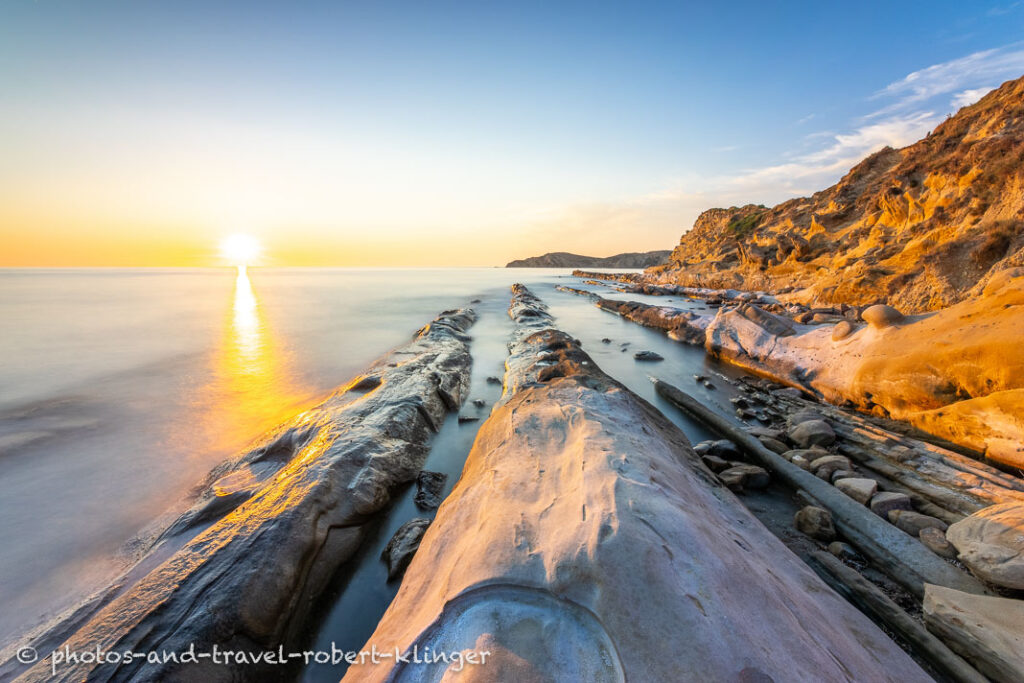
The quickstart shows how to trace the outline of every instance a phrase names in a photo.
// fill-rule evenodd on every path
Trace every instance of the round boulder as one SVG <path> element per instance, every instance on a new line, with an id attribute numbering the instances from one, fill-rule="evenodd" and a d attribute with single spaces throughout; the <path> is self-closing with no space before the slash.
<path id="1" fill-rule="evenodd" d="M 831 514 L 828 510 L 815 506 L 807 506 L 795 513 L 794 524 L 799 531 L 811 537 L 824 542 L 831 542 L 836 536 Z"/>
<path id="2" fill-rule="evenodd" d="M 823 420 L 810 420 L 800 423 L 789 430 L 787 435 L 790 441 L 801 448 L 807 449 L 813 446 L 830 446 L 835 440 L 835 433 L 828 423 Z"/>
<path id="3" fill-rule="evenodd" d="M 891 306 L 883 304 L 876 304 L 865 309 L 861 315 L 863 320 L 876 329 L 882 329 L 900 322 L 904 319 L 903 313 Z"/>
<path id="4" fill-rule="evenodd" d="M 960 560 L 978 577 L 1000 586 L 1015 589 L 1024 589 L 1024 503 L 1013 502 L 990 506 L 950 526 L 946 533 L 946 538 L 958 551 Z"/>
<path id="5" fill-rule="evenodd" d="M 830 338 L 834 341 L 839 341 L 846 338 L 855 331 L 855 327 L 851 322 L 844 320 L 837 323 L 834 327 Z"/>

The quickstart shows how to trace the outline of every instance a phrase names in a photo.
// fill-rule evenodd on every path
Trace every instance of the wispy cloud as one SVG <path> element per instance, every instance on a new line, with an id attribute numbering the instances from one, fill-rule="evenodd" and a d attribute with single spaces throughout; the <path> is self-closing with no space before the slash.
<path id="1" fill-rule="evenodd" d="M 1020 0 L 1016 2 L 1013 2 L 1006 5 L 998 6 L 993 7 L 987 11 L 986 16 L 993 17 L 1003 16 L 1013 12 L 1023 4 Z"/>
<path id="2" fill-rule="evenodd" d="M 951 101 L 951 107 L 958 109 L 975 103 L 983 97 L 983 96 L 995 88 L 992 87 L 983 87 L 979 88 L 968 89 L 955 94 Z"/>
<path id="3" fill-rule="evenodd" d="M 809 122 L 814 119 L 816 115 L 814 112 L 808 115 L 801 118 L 797 121 L 797 125 L 802 125 Z"/>
<path id="4" fill-rule="evenodd" d="M 875 93 L 873 99 L 894 98 L 895 101 L 870 115 L 876 117 L 919 106 L 934 98 L 977 88 L 981 86 L 1018 77 L 1024 72 L 1024 46 L 1017 44 L 973 53 L 964 57 L 935 65 L 913 72 Z"/>
<path id="5" fill-rule="evenodd" d="M 588 246 L 600 242 L 620 250 L 667 248 L 691 226 L 698 213 L 712 207 L 756 203 L 773 204 L 791 197 L 809 195 L 833 183 L 864 158 L 886 146 L 898 148 L 915 142 L 936 126 L 947 113 L 973 103 L 992 89 L 991 84 L 1018 77 L 1024 72 L 1024 44 L 1018 44 L 980 52 L 915 71 L 869 96 L 867 100 L 884 105 L 872 113 L 852 122 L 847 130 L 811 132 L 802 138 L 810 149 L 786 156 L 779 163 L 718 176 L 705 176 L 697 173 L 642 196 L 625 201 L 569 206 L 532 217 L 527 232 L 531 239 L 558 233 L 559 247 L 586 251 Z M 813 113 L 796 123 L 811 121 Z"/>

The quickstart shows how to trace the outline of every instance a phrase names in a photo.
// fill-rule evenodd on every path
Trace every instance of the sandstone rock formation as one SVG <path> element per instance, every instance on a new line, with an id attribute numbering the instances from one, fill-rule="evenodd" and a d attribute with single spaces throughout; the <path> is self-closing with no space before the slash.
<path id="1" fill-rule="evenodd" d="M 925 594 L 924 617 L 928 629 L 939 636 L 954 650 L 992 680 L 1001 683 L 1017 683 L 1024 679 L 1024 601 L 995 597 L 974 595 L 939 586 L 927 585 Z"/>
<path id="2" fill-rule="evenodd" d="M 910 313 L 946 308 L 979 292 L 992 277 L 1008 268 L 1024 265 L 1024 80 L 1010 81 L 944 122 L 920 142 L 899 150 L 886 148 L 866 158 L 836 184 L 809 197 L 793 199 L 771 208 L 753 205 L 705 211 L 675 249 L 667 264 L 648 270 L 649 281 L 703 287 L 790 291 L 788 298 L 804 302 L 887 303 Z"/>
<path id="3" fill-rule="evenodd" d="M 356 551 L 373 516 L 387 507 L 394 489 L 416 478 L 428 453 L 428 441 L 450 411 L 458 410 L 468 390 L 471 359 L 466 332 L 475 319 L 472 310 L 447 311 L 417 333 L 411 342 L 382 357 L 368 371 L 318 406 L 300 415 L 254 450 L 216 471 L 194 507 L 169 529 L 162 542 L 169 545 L 182 537 L 188 541 L 165 561 L 150 570 L 71 633 L 48 633 L 46 650 L 62 645 L 74 652 L 161 650 L 174 653 L 210 651 L 215 644 L 223 650 L 269 651 L 289 642 L 337 569 Z M 52 677 L 49 662 L 43 660 L 21 677 L 23 681 L 138 680 L 223 681 L 259 677 L 259 667 L 210 662 L 152 664 L 139 657 L 127 663 L 84 661 L 59 667 Z"/>
<path id="4" fill-rule="evenodd" d="M 916 664 L 874 625 L 829 589 L 721 485 L 696 457 L 682 433 L 657 410 L 603 373 L 572 337 L 534 322 L 548 314 L 540 310 L 511 346 L 504 397 L 481 428 L 456 488 L 441 506 L 405 576 L 400 591 L 368 642 L 383 650 L 449 652 L 490 651 L 489 661 L 461 673 L 469 680 L 800 680 L 842 679 L 888 681 L 929 680 Z M 350 668 L 345 680 L 449 680 L 453 673 L 447 665 L 420 666 L 391 662 Z"/>
<path id="5" fill-rule="evenodd" d="M 945 536 L 958 551 L 960 559 L 976 575 L 997 585 L 1014 589 L 1024 589 L 1024 503 L 1006 503 L 988 507 L 949 527 Z"/>
<path id="6" fill-rule="evenodd" d="M 657 250 L 648 252 L 630 252 L 607 257 L 593 257 L 563 252 L 553 252 L 538 256 L 515 260 L 508 263 L 505 268 L 527 267 L 542 268 L 646 268 L 666 263 L 671 252 L 667 250 Z"/>

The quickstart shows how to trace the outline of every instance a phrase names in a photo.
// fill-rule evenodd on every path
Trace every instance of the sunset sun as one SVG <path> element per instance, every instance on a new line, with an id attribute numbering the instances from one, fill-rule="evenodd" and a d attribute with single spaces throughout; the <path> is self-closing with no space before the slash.
<path id="1" fill-rule="evenodd" d="M 233 265 L 243 267 L 251 264 L 260 255 L 262 250 L 259 241 L 250 235 L 244 234 L 232 234 L 222 240 L 220 246 L 221 255 Z"/>

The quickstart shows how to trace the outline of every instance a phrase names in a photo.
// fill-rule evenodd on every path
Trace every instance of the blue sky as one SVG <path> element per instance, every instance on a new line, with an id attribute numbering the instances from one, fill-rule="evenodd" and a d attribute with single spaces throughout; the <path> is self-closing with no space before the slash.
<path id="1" fill-rule="evenodd" d="M 303 247 L 341 264 L 357 253 L 365 264 L 459 265 L 500 263 L 511 258 L 556 249 L 604 254 L 626 249 L 670 248 L 702 208 L 748 202 L 770 203 L 823 188 L 880 144 L 908 144 L 983 91 L 1024 73 L 1024 6 L 1021 2 L 697 3 L 87 2 L 4 2 L 0 17 L 0 136 L 7 153 L 0 163 L 0 234 L 6 239 L 46 235 L 50 250 L 127 241 L 211 241 L 223 231 L 252 231 L 296 263 Z"/>

